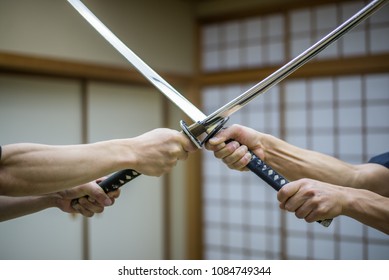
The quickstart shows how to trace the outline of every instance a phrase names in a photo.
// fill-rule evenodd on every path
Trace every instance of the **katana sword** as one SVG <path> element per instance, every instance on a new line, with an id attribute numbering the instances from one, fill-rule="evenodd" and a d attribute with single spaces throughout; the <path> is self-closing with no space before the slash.
<path id="1" fill-rule="evenodd" d="M 198 109 L 144 62 L 134 53 L 115 35 L 79 0 L 67 0 L 93 27 L 147 79 L 186 114 L 195 122 L 189 128 L 183 120 L 179 123 L 184 132 L 199 149 L 204 143 L 221 129 L 222 129 L 229 116 L 243 107 L 254 98 L 270 89 L 273 86 L 281 81 L 351 29 L 385 4 L 386 0 L 379 0 L 373 1 L 347 21 L 330 33 L 325 37 L 274 73 L 213 113 L 207 116 Z M 252 152 L 252 157 L 247 167 L 266 182 L 277 191 L 281 189 L 288 181 L 255 155 Z M 140 175 L 136 170 L 127 169 L 115 173 L 99 184 L 106 192 L 114 190 L 118 188 Z M 317 221 L 324 226 L 328 227 L 333 219 Z M 201 141 L 199 138 L 206 135 Z"/>
<path id="2" fill-rule="evenodd" d="M 354 15 L 316 43 L 289 62 L 279 69 L 260 82 L 258 83 L 236 98 L 223 106 L 209 115 L 202 121 L 201 126 L 208 127 L 222 119 L 227 117 L 239 110 L 257 96 L 265 92 L 291 74 L 334 42 L 352 29 L 386 4 L 389 0 L 374 0 L 367 5 Z M 195 128 L 191 128 L 192 131 Z"/>

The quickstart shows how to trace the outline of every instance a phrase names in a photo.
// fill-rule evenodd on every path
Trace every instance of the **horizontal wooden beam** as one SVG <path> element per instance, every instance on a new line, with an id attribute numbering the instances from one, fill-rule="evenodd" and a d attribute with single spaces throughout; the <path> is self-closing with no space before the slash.
<path id="1" fill-rule="evenodd" d="M 80 79 L 94 80 L 110 82 L 149 85 L 151 84 L 138 72 L 132 69 L 118 66 L 89 63 L 84 62 L 35 56 L 20 54 L 0 52 L 0 72 L 7 73 L 13 73 L 28 74 Z M 167 73 L 161 72 L 160 75 L 173 85 L 186 86 L 192 82 L 192 77 L 189 75 Z"/>
<path id="2" fill-rule="evenodd" d="M 151 85 L 140 73 L 135 70 L 123 67 L 82 62 L 41 57 L 34 56 L 0 52 L 0 72 L 28 74 L 59 77 L 125 83 L 147 85 Z M 389 54 L 383 54 L 364 57 L 355 57 L 327 60 L 315 60 L 306 64 L 292 74 L 287 78 L 301 78 L 327 76 L 375 73 L 389 72 Z M 196 79 L 189 75 L 175 74 L 162 72 L 159 74 L 175 87 L 180 86 L 186 87 L 192 85 L 194 81 L 201 87 L 212 85 L 259 82 L 280 68 L 281 66 L 277 66 L 231 71 L 223 71 L 212 73 L 202 73 L 198 75 Z"/>
<path id="3" fill-rule="evenodd" d="M 302 78 L 327 76 L 360 74 L 389 72 L 389 54 L 381 54 L 383 55 L 378 55 L 363 57 L 354 57 L 329 60 L 318 60 L 312 61 L 304 65 L 289 76 L 288 78 Z M 281 66 L 276 67 L 269 67 L 232 71 L 228 71 L 213 73 L 203 73 L 198 76 L 198 82 L 200 86 L 218 85 L 240 83 L 258 82 L 265 78 L 280 68 Z"/>

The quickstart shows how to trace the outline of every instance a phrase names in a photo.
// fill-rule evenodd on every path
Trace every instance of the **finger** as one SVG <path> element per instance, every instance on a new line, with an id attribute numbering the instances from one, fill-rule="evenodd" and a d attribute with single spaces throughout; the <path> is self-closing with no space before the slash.
<path id="1" fill-rule="evenodd" d="M 294 212 L 302 205 L 298 205 L 293 199 L 294 198 L 291 198 L 287 200 L 284 205 L 285 210 L 289 212 Z"/>
<path id="2" fill-rule="evenodd" d="M 206 141 L 205 147 L 207 150 L 214 151 L 214 152 L 218 151 L 222 149 L 226 146 L 225 142 L 224 142 L 214 145 L 208 141 L 207 143 Z"/>
<path id="3" fill-rule="evenodd" d="M 309 207 L 307 203 L 303 203 L 300 207 L 295 210 L 295 216 L 300 219 L 304 219 L 311 213 L 313 209 Z"/>
<path id="4" fill-rule="evenodd" d="M 213 137 L 208 140 L 209 144 L 209 145 L 213 146 L 217 146 L 227 141 L 229 138 L 226 137 L 224 131 L 225 130 L 221 130 L 220 132 L 216 134 L 217 135 Z"/>
<path id="5" fill-rule="evenodd" d="M 333 218 L 333 215 L 331 214 L 331 210 L 335 209 L 335 207 L 331 207 L 326 199 L 324 199 L 318 194 L 307 198 L 305 207 L 310 210 L 309 213 L 306 213 L 304 218 L 307 222 L 311 222 L 324 219 Z"/>
<path id="6" fill-rule="evenodd" d="M 184 150 L 182 150 L 181 153 L 178 154 L 178 156 L 177 160 L 186 160 L 188 157 L 188 152 Z M 174 166 L 176 163 L 175 161 Z"/>
<path id="7" fill-rule="evenodd" d="M 224 148 L 221 149 L 214 152 L 215 157 L 219 159 L 224 159 L 227 157 L 232 155 L 240 146 L 240 144 L 236 141 L 232 141 L 228 143 L 226 143 Z M 233 161 L 230 157 L 229 161 L 227 158 L 227 162 L 223 161 L 227 164 L 229 164 L 233 162 Z"/>
<path id="8" fill-rule="evenodd" d="M 312 222 L 320 220 L 329 219 L 333 218 L 337 215 L 333 215 L 329 210 L 324 207 L 324 209 L 321 205 L 311 209 L 313 210 L 305 216 L 305 220 L 308 222 Z"/>
<path id="9" fill-rule="evenodd" d="M 285 202 L 285 209 L 292 212 L 296 212 L 298 211 L 297 215 L 302 218 L 305 218 L 311 211 L 315 210 L 319 206 L 320 200 L 318 200 L 317 191 L 309 182 L 311 181 L 304 179 L 301 180 L 299 180 L 288 186 L 286 185 L 283 187 L 289 187 L 283 192 L 288 191 L 290 196 Z"/>
<path id="10" fill-rule="evenodd" d="M 102 177 L 96 180 L 95 182 L 98 184 L 102 182 L 103 181 L 109 177 L 106 176 L 104 177 Z"/>
<path id="11" fill-rule="evenodd" d="M 222 129 L 216 136 L 209 140 L 212 145 L 216 145 L 222 142 L 228 141 L 230 139 L 234 139 L 238 141 L 243 140 L 248 136 L 248 133 L 252 134 L 256 134 L 256 131 L 245 128 L 241 125 L 233 124 L 232 126 Z M 245 144 L 247 143 L 243 142 L 241 142 Z"/>
<path id="12" fill-rule="evenodd" d="M 231 154 L 223 158 L 223 161 L 225 164 L 233 166 L 234 164 L 238 164 L 239 161 L 243 158 L 244 158 L 248 151 L 248 149 L 246 146 L 242 145 L 243 146 L 238 146 Z M 238 143 L 237 145 L 239 145 Z"/>
<path id="13" fill-rule="evenodd" d="M 299 185 L 294 182 L 290 183 L 288 183 L 288 184 L 281 188 L 277 194 L 277 197 L 280 203 L 280 208 L 284 209 L 290 212 L 294 212 L 300 207 L 303 205 L 304 201 L 298 191 L 299 189 Z"/>
<path id="14" fill-rule="evenodd" d="M 284 186 L 278 191 L 277 196 L 278 201 L 282 204 L 280 205 L 285 205 L 286 201 L 291 198 L 291 197 L 297 193 L 300 187 L 300 182 L 298 181 L 292 181 L 294 182 L 290 182 Z"/>
<path id="15" fill-rule="evenodd" d="M 115 198 L 111 198 L 111 206 L 114 205 L 115 201 L 116 201 Z"/>
<path id="16" fill-rule="evenodd" d="M 228 166 L 232 169 L 241 170 L 239 171 L 249 170 L 246 167 L 249 163 L 252 158 L 252 156 L 250 152 L 246 152 L 245 155 L 236 162 L 231 166 Z"/>
<path id="17" fill-rule="evenodd" d="M 89 211 L 83 208 L 81 208 L 79 212 L 80 214 L 84 216 L 90 218 L 88 217 L 92 217 L 94 216 L 94 212 Z"/>
<path id="18" fill-rule="evenodd" d="M 104 207 L 97 203 L 90 202 L 88 198 L 82 197 L 84 198 L 80 198 L 79 201 L 80 206 L 86 210 L 87 211 L 94 213 L 99 213 L 103 212 L 104 208 Z"/>
<path id="19" fill-rule="evenodd" d="M 243 127 L 239 125 L 234 124 L 234 125 L 227 127 L 225 127 L 221 130 L 213 137 L 209 140 L 210 144 L 213 145 L 217 145 L 223 142 L 225 142 L 229 140 L 230 139 L 236 139 L 243 134 Z"/>
<path id="20" fill-rule="evenodd" d="M 325 218 L 321 218 L 318 216 L 316 211 L 312 211 L 306 215 L 304 219 L 305 219 L 306 222 L 311 223 L 317 221 L 322 220 Z"/>
<path id="21" fill-rule="evenodd" d="M 89 211 L 90 210 L 84 208 L 80 203 L 78 203 L 73 205 L 73 210 L 74 208 L 77 212 L 86 217 L 91 217 L 95 214 L 93 212 Z"/>
<path id="22" fill-rule="evenodd" d="M 187 152 L 194 152 L 198 150 L 197 146 L 184 134 L 182 133 L 180 133 L 179 136 L 180 137 L 179 140 L 183 149 Z"/>
<path id="23" fill-rule="evenodd" d="M 80 210 L 80 206 L 81 207 L 79 203 L 78 204 L 78 199 L 74 200 L 71 205 L 73 209 L 77 212 L 81 211 Z"/>
<path id="24" fill-rule="evenodd" d="M 116 190 L 108 192 L 107 195 L 112 199 L 118 198 L 120 195 L 121 191 L 120 189 L 116 189 Z"/>
<path id="25" fill-rule="evenodd" d="M 111 201 L 109 197 L 100 186 L 95 183 L 93 183 L 86 189 L 89 201 L 98 203 L 102 206 L 109 206 L 111 205 Z"/>

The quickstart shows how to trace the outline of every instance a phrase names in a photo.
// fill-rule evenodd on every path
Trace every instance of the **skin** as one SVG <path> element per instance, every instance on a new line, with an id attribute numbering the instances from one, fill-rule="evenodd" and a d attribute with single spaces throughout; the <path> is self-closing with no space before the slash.
<path id="1" fill-rule="evenodd" d="M 213 151 L 215 156 L 223 161 L 229 168 L 242 171 L 248 170 L 245 166 L 249 163 L 251 156 L 249 149 L 291 182 L 283 187 L 277 194 L 280 204 L 280 208 L 295 213 L 298 218 L 304 219 L 308 222 L 325 219 L 333 218 L 340 215 L 345 215 L 355 219 L 367 225 L 389 234 L 389 189 L 387 185 L 389 178 L 389 169 L 378 164 L 370 163 L 358 165 L 349 164 L 327 155 L 313 151 L 299 148 L 268 134 L 261 133 L 250 128 L 238 125 L 234 125 L 221 131 L 205 145 L 207 149 Z"/>
<path id="2" fill-rule="evenodd" d="M 6 145 L 2 147 L 2 155 L 0 163 L 0 196 L 22 196 L 46 194 L 61 191 L 90 182 L 119 170 L 126 169 L 133 169 L 140 173 L 151 176 L 160 176 L 169 171 L 176 165 L 178 160 L 184 160 L 188 157 L 188 153 L 197 150 L 188 138 L 181 133 L 172 129 L 159 128 L 133 138 L 104 141 L 90 144 L 78 145 L 55 146 L 27 143 Z"/>
<path id="3" fill-rule="evenodd" d="M 114 204 L 116 198 L 118 198 L 120 194 L 120 190 L 116 190 L 107 194 L 97 185 L 97 182 L 91 182 L 86 184 L 82 185 L 59 192 L 41 195 L 17 197 L 0 196 L 0 222 L 20 217 L 38 212 L 50 208 L 55 207 L 66 213 L 79 213 L 86 217 L 91 217 L 96 213 L 102 213 L 105 207 Z M 74 206 L 71 203 L 74 198 L 79 198 L 79 203 Z"/>
<path id="4" fill-rule="evenodd" d="M 346 187 L 330 184 L 315 180 L 309 179 L 301 179 L 296 181 L 291 182 L 283 187 L 277 194 L 281 209 L 295 213 L 296 217 L 303 219 L 310 223 L 319 220 L 336 217 L 342 215 L 352 218 L 368 226 L 372 227 L 389 235 L 389 198 L 382 196 L 371 191 Z"/>

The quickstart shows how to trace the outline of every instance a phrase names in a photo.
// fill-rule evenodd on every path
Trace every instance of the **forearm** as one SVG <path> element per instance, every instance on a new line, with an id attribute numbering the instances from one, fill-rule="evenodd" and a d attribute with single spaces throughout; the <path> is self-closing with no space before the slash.
<path id="1" fill-rule="evenodd" d="M 277 171 L 290 180 L 295 180 L 303 178 L 309 178 L 337 185 L 355 187 L 358 185 L 357 180 L 358 169 L 354 166 L 339 160 L 333 157 L 313 151 L 297 147 L 270 135 L 266 134 L 260 134 L 260 140 L 264 154 L 264 160 Z"/>
<path id="2" fill-rule="evenodd" d="M 3 146 L 3 150 L 0 165 L 0 195 L 19 196 L 49 193 L 59 191 L 70 187 L 88 182 L 128 166 L 131 157 L 125 144 L 124 140 L 113 140 L 84 145 L 54 146 L 35 144 L 15 144 Z"/>
<path id="3" fill-rule="evenodd" d="M 389 235 L 389 198 L 381 196 L 373 192 L 367 190 L 349 189 L 347 198 L 346 203 L 343 207 L 342 215 L 348 216 L 364 224 L 377 229 Z"/>
<path id="4" fill-rule="evenodd" d="M 356 184 L 355 188 L 361 188 L 369 190 L 386 197 L 389 197 L 389 184 L 388 186 L 389 178 L 389 169 L 381 165 L 373 163 L 367 163 L 369 164 L 364 164 L 356 166 L 358 173 Z"/>
<path id="5" fill-rule="evenodd" d="M 43 196 L 36 196 L 18 197 L 14 197 L 0 196 L 0 222 L 16 218 L 38 212 L 51 207 L 55 207 L 55 197 L 48 195 Z"/>

